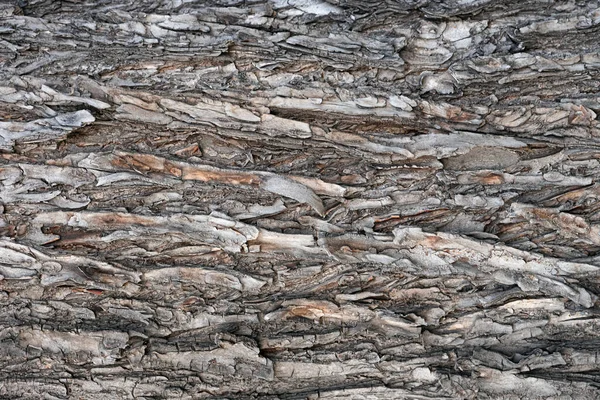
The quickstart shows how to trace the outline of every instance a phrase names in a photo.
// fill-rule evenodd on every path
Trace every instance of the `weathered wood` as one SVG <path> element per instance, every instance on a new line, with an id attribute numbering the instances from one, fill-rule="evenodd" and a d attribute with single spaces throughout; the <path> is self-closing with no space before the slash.
<path id="1" fill-rule="evenodd" d="M 32 0 L 0 3 L 0 398 L 99 399 L 204 398 L 359 399 L 591 399 L 599 397 L 600 291 L 600 79 L 600 4 L 596 1 L 431 0 L 382 2 L 343 0 L 85 1 Z"/>

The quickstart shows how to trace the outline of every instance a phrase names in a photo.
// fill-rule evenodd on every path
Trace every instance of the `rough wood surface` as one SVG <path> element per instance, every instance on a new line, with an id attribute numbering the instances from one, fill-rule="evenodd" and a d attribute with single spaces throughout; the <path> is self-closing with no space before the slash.
<path id="1" fill-rule="evenodd" d="M 34 0 L 0 3 L 0 397 L 10 399 L 204 399 L 599 399 L 600 189 L 600 5 L 597 1 L 421 0 L 215 0 L 194 2 L 182 0 Z"/>

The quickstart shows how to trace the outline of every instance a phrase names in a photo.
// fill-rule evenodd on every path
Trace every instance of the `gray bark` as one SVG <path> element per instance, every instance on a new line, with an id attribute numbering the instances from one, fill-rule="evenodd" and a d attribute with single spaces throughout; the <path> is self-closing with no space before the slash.
<path id="1" fill-rule="evenodd" d="M 600 290 L 600 127 L 596 113 L 600 110 L 600 5 L 597 1 L 413 0 L 386 2 L 345 0 L 83 1 L 37 1 L 0 3 L 0 398 L 96 399 L 221 398 L 305 399 L 592 399 L 600 397 L 598 294 Z"/>

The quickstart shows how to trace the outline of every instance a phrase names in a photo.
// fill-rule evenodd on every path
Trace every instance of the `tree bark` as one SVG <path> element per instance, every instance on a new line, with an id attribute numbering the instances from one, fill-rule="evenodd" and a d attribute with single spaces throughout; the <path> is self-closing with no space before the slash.
<path id="1" fill-rule="evenodd" d="M 428 0 L 368 1 L 345 0 L 77 1 L 34 0 L 0 4 L 0 397 L 10 399 L 247 399 L 590 399 L 599 398 L 600 188 L 600 80 L 600 6 L 597 1 Z"/>

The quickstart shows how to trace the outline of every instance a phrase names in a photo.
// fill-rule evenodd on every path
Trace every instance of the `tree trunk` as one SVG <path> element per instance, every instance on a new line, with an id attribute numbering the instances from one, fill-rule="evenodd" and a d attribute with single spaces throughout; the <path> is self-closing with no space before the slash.
<path id="1" fill-rule="evenodd" d="M 600 292 L 600 126 L 596 114 L 600 109 L 600 5 L 597 1 L 407 0 L 384 2 L 348 0 L 215 0 L 196 2 L 177 0 L 35 0 L 0 4 L 0 202 L 0 397 L 10 399 L 246 399 L 591 399 L 600 397 L 600 320 L 597 296 Z"/>

